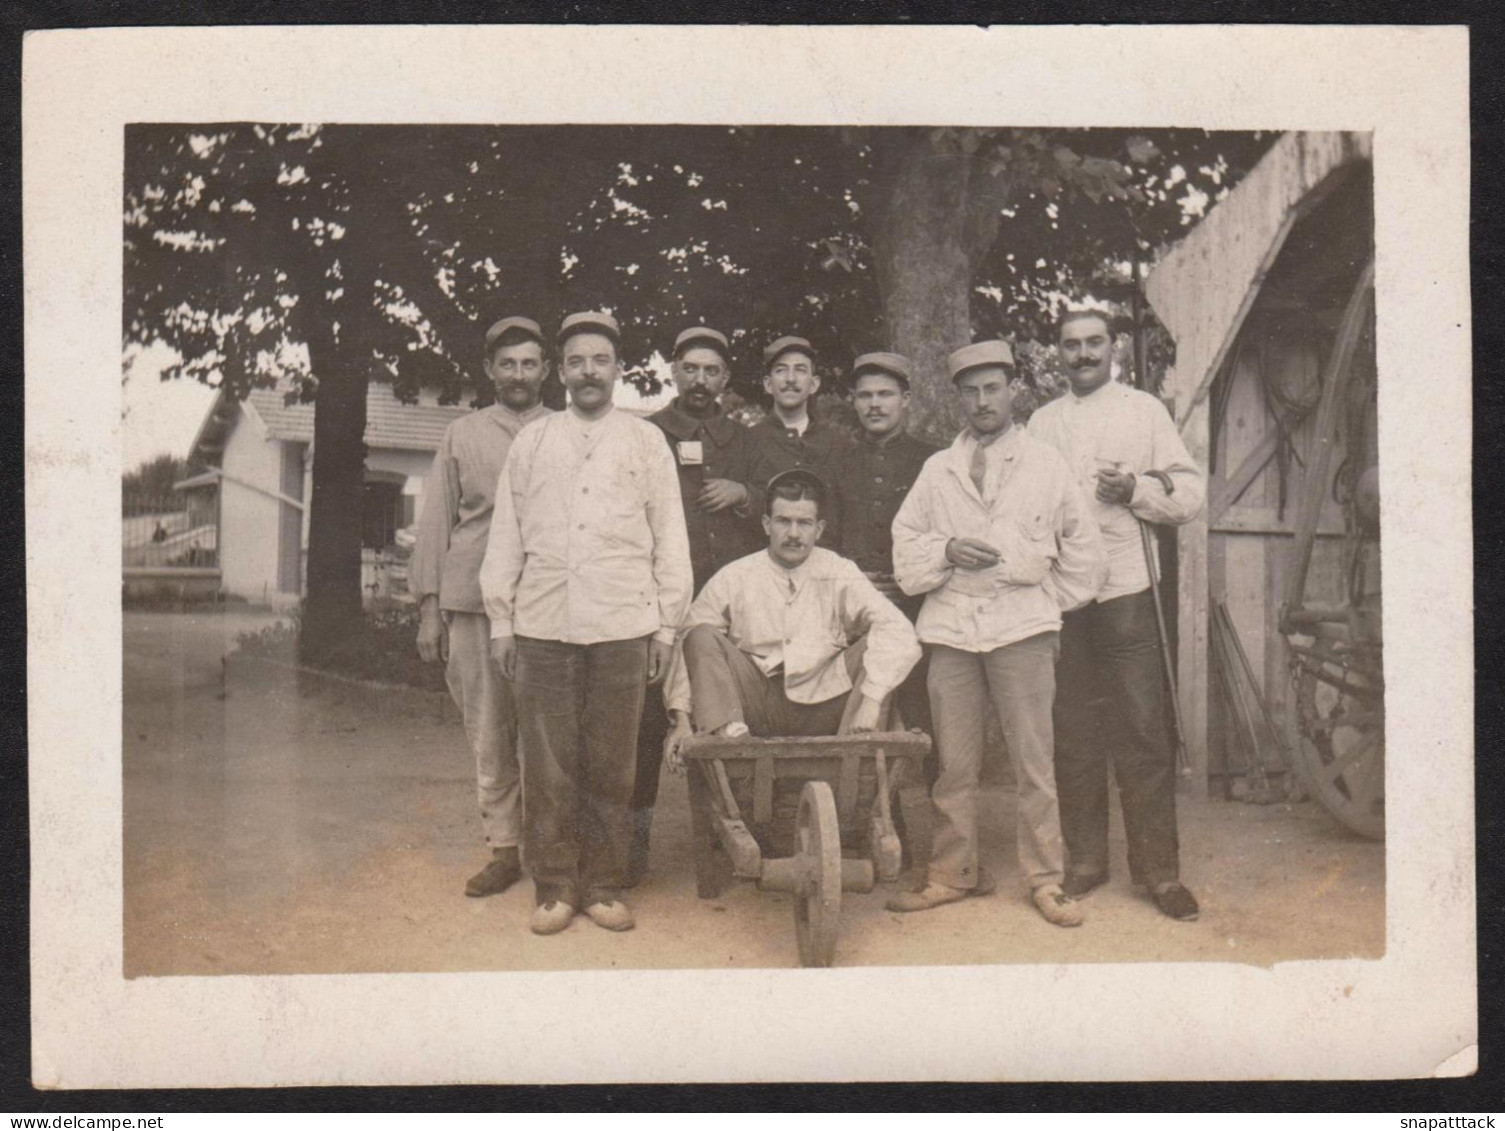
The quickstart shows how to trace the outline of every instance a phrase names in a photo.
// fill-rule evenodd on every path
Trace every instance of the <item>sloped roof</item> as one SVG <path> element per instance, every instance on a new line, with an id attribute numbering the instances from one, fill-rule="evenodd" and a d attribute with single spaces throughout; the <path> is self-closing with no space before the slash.
<path id="1" fill-rule="evenodd" d="M 1176 360 L 1164 387 L 1176 397 L 1178 423 L 1184 426 L 1195 405 L 1206 396 L 1213 378 L 1296 221 L 1320 200 L 1319 188 L 1332 186 L 1334 173 L 1371 157 L 1371 137 L 1368 133 L 1287 132 L 1237 186 L 1151 270 L 1143 288 L 1154 311 L 1176 341 Z"/>
<path id="2" fill-rule="evenodd" d="M 244 414 L 253 416 L 264 425 L 269 439 L 312 443 L 314 432 L 314 404 L 284 403 L 288 386 L 253 389 L 242 404 L 223 392 L 211 406 L 189 451 L 190 462 L 215 465 L 225 437 Z M 399 402 L 390 384 L 375 383 L 368 387 L 365 444 L 372 450 L 410 450 L 431 452 L 436 450 L 447 425 L 470 410 L 466 403 L 452 406 L 439 406 L 437 391 L 424 389 L 415 405 Z"/>
<path id="3" fill-rule="evenodd" d="M 465 405 L 439 406 L 435 392 L 424 390 L 418 404 L 405 404 L 399 401 L 390 385 L 374 383 L 367 388 L 367 419 L 364 441 L 370 449 L 436 450 L 448 424 L 471 410 Z M 246 399 L 266 426 L 269 438 L 312 443 L 314 433 L 314 405 L 302 403 L 286 404 L 284 388 L 253 389 Z"/>

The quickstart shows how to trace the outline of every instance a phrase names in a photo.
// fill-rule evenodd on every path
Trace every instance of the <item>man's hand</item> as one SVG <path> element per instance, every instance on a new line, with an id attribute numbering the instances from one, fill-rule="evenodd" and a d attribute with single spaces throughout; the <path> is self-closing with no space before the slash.
<path id="1" fill-rule="evenodd" d="M 891 574 L 873 571 L 865 571 L 865 575 L 868 579 L 880 593 L 891 600 L 898 600 L 902 595 L 902 591 Z"/>
<path id="2" fill-rule="evenodd" d="M 869 733 L 876 731 L 878 726 L 880 702 L 864 694 L 861 698 L 848 727 L 848 733 L 854 734 Z"/>
<path id="3" fill-rule="evenodd" d="M 719 478 L 706 480 L 699 494 L 698 503 L 700 509 L 708 513 L 714 513 L 729 508 L 743 505 L 748 500 L 748 488 L 743 484 L 732 480 Z"/>
<path id="4" fill-rule="evenodd" d="M 1001 559 L 1000 551 L 988 544 L 979 540 L 970 538 L 953 538 L 946 545 L 945 556 L 949 562 L 961 569 L 976 570 L 991 568 L 997 565 Z"/>
<path id="5" fill-rule="evenodd" d="M 493 638 L 490 645 L 491 656 L 504 678 L 510 682 L 514 680 L 516 672 L 516 660 L 517 656 L 516 639 L 513 635 Z"/>
<path id="6" fill-rule="evenodd" d="M 673 645 L 654 639 L 650 639 L 647 666 L 648 686 L 658 685 L 667 675 L 673 652 Z"/>
<path id="7" fill-rule="evenodd" d="M 677 776 L 683 776 L 685 772 L 685 764 L 681 751 L 681 747 L 685 740 L 692 736 L 693 731 L 688 713 L 681 711 L 670 711 L 671 727 L 666 737 L 663 748 L 663 758 L 671 773 Z"/>
<path id="8" fill-rule="evenodd" d="M 1116 470 L 1103 469 L 1098 471 L 1095 495 L 1098 501 L 1109 504 L 1119 504 L 1127 506 L 1133 498 L 1136 480 L 1132 473 Z"/>
<path id="9" fill-rule="evenodd" d="M 436 597 L 426 596 L 420 607 L 420 622 L 417 638 L 417 647 L 422 661 L 429 663 L 448 661 L 448 637 L 447 628 Z"/>

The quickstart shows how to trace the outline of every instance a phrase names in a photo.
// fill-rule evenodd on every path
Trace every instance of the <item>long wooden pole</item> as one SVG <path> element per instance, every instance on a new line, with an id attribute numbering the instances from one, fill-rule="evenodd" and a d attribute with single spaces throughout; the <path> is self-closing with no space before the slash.
<path id="1" fill-rule="evenodd" d="M 1345 308 L 1323 376 L 1323 389 L 1314 428 L 1314 449 L 1308 461 L 1294 524 L 1295 536 L 1281 621 L 1283 632 L 1288 614 L 1302 605 L 1321 508 L 1331 489 L 1343 391 L 1347 388 L 1353 354 L 1363 331 L 1373 294 L 1374 262 L 1372 256 L 1360 272 Z"/>
<path id="2" fill-rule="evenodd" d="M 1143 550 L 1151 586 L 1161 658 L 1167 686 L 1172 702 L 1175 725 L 1176 761 L 1178 776 L 1189 777 L 1191 773 L 1190 759 L 1185 739 L 1179 692 L 1169 645 L 1168 633 L 1162 603 L 1155 553 L 1149 524 L 1140 520 L 1139 525 Z"/>

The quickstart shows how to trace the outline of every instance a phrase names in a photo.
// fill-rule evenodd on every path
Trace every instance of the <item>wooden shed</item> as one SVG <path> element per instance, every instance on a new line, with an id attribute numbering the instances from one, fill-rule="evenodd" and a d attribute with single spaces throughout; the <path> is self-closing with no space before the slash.
<path id="1" fill-rule="evenodd" d="M 1345 622 L 1366 590 L 1378 601 L 1377 517 L 1367 553 L 1355 517 L 1356 492 L 1377 490 L 1375 345 L 1373 323 L 1373 214 L 1370 134 L 1286 133 L 1239 185 L 1163 258 L 1145 280 L 1145 297 L 1176 342 L 1176 360 L 1162 388 L 1191 453 L 1208 472 L 1208 505 L 1200 518 L 1179 530 L 1175 571 L 1179 701 L 1195 794 L 1231 796 L 1254 770 L 1238 712 L 1224 685 L 1228 634 L 1218 628 L 1220 603 L 1225 606 L 1278 734 L 1260 724 L 1274 766 L 1302 750 L 1301 721 L 1292 664 L 1309 639 L 1292 633 L 1291 608 L 1314 601 Z M 1383 731 L 1359 739 L 1379 747 L 1324 757 L 1333 766 L 1339 807 L 1352 792 L 1362 832 L 1383 828 Z M 1367 716 L 1348 705 L 1328 727 L 1358 720 L 1380 730 L 1380 706 Z M 1336 687 L 1353 686 L 1348 660 L 1340 660 Z M 1254 699 L 1243 720 L 1263 718 Z M 1377 781 L 1358 780 L 1359 761 Z M 1305 573 L 1304 595 L 1292 586 Z"/>

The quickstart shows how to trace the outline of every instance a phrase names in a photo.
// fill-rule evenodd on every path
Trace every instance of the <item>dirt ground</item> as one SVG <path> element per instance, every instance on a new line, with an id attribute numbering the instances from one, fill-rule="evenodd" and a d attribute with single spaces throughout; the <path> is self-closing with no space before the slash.
<path id="1" fill-rule="evenodd" d="M 651 877 L 630 895 L 639 927 L 618 936 L 579 918 L 561 935 L 542 939 L 528 932 L 531 892 L 525 882 L 489 900 L 467 899 L 462 883 L 484 860 L 467 750 L 459 723 L 379 715 L 283 687 L 224 686 L 220 661 L 239 633 L 270 622 L 262 613 L 128 613 L 124 621 L 124 972 L 126 976 L 607 968 L 782 967 L 797 964 L 791 899 L 735 880 L 720 899 L 695 898 L 685 782 L 666 776 L 655 831 Z M 1023 895 L 1014 855 L 1012 791 L 996 782 L 985 789 L 982 812 L 983 860 L 1000 879 L 996 894 L 905 917 L 885 911 L 886 888 L 844 897 L 836 961 L 840 966 L 1155 961 L 1226 961 L 1266 965 L 1294 959 L 1380 957 L 1385 946 L 1384 846 L 1349 834 L 1312 803 L 1268 806 L 1182 801 L 1182 874 L 1203 905 L 1194 923 L 1167 921 L 1127 883 L 1121 829 L 1114 823 L 1115 881 L 1087 897 L 1085 926 L 1063 931 L 1040 920 Z"/>

